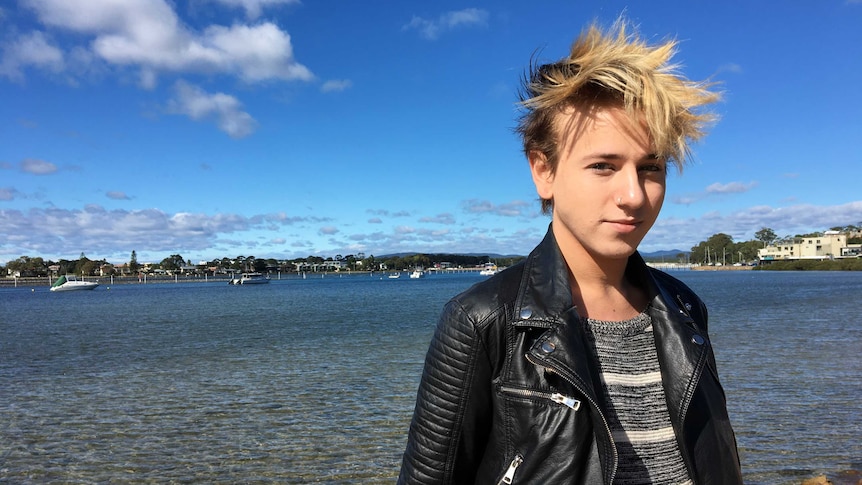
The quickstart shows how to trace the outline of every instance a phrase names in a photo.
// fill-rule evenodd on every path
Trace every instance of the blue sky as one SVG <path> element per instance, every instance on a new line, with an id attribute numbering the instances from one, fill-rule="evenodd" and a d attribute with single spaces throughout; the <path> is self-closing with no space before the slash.
<path id="1" fill-rule="evenodd" d="M 678 60 L 689 79 L 719 81 L 725 97 L 715 109 L 722 119 L 695 149 L 696 162 L 670 178 L 664 210 L 641 250 L 686 249 L 720 231 L 744 241 L 766 226 L 785 236 L 862 222 L 862 115 L 862 1 L 702 2 L 494 1 L 370 2 L 267 0 L 14 0 L 0 5 L 0 265 L 21 255 L 74 259 L 81 255 L 121 263 L 135 250 L 140 262 L 156 261 L 177 253 L 195 262 L 225 256 L 293 258 L 311 255 L 384 254 L 403 251 L 526 254 L 541 238 L 550 219 L 542 215 L 516 135 L 516 88 L 532 55 L 545 62 L 561 58 L 584 25 L 594 20 L 608 26 L 622 11 L 648 40 L 679 39 Z"/>

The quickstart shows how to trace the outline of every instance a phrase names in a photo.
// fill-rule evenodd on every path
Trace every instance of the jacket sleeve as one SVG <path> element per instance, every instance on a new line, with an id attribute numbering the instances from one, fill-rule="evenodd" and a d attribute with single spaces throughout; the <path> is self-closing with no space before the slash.
<path id="1" fill-rule="evenodd" d="M 473 483 L 478 465 L 482 457 L 490 420 L 490 373 L 486 351 L 476 326 L 456 300 L 446 306 L 441 316 L 427 354 L 398 483 L 403 484 L 462 484 Z"/>

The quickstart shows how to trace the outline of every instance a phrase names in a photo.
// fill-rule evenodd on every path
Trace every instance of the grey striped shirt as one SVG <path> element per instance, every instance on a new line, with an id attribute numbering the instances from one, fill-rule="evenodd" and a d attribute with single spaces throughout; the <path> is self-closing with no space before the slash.
<path id="1" fill-rule="evenodd" d="M 674 434 L 665 398 L 653 335 L 651 318 L 645 311 L 631 320 L 614 322 L 585 319 L 586 329 L 591 338 L 599 365 L 605 404 L 605 412 L 619 455 L 619 465 L 614 483 L 619 485 L 658 484 L 691 485 L 691 481 L 680 453 Z"/>

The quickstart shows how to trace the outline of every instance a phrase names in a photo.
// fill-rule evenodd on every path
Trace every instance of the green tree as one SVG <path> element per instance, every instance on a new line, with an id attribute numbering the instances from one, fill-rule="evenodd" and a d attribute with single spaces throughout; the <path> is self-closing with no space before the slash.
<path id="1" fill-rule="evenodd" d="M 737 261 L 746 262 L 754 261 L 758 259 L 758 251 L 761 247 L 761 243 L 755 239 L 735 244 L 734 250 Z M 739 260 L 741 255 L 741 261 Z"/>
<path id="2" fill-rule="evenodd" d="M 160 264 L 161 269 L 168 271 L 177 271 L 185 264 L 185 260 L 180 254 L 174 254 L 162 260 Z"/>
<path id="3" fill-rule="evenodd" d="M 368 271 L 373 271 L 377 269 L 377 263 L 376 259 L 373 254 L 365 258 L 359 258 L 363 263 L 362 268 Z"/>
<path id="4" fill-rule="evenodd" d="M 695 263 L 709 264 L 724 263 L 729 256 L 732 260 L 735 248 L 732 237 L 723 233 L 716 233 L 708 239 L 691 248 L 691 261 Z"/>
<path id="5" fill-rule="evenodd" d="M 131 274 L 137 274 L 140 268 L 140 264 L 138 262 L 136 252 L 134 249 L 131 253 L 131 255 L 129 263 L 128 268 Z"/>
<path id="6" fill-rule="evenodd" d="M 47 274 L 47 265 L 41 257 L 21 256 L 15 260 L 8 262 L 7 269 L 12 272 L 18 272 L 23 276 L 43 276 Z"/>
<path id="7" fill-rule="evenodd" d="M 85 276 L 90 276 L 95 275 L 97 271 L 101 264 L 101 262 L 87 259 L 79 265 L 79 269 L 78 273 Z"/>
<path id="8" fill-rule="evenodd" d="M 93 268 L 92 262 L 82 252 L 80 257 L 78 261 L 74 262 L 72 273 L 74 274 L 89 275 Z"/>
<path id="9" fill-rule="evenodd" d="M 770 228 L 765 227 L 755 233 L 755 239 L 762 242 L 764 247 L 768 246 L 775 241 L 779 239 L 776 233 Z"/>

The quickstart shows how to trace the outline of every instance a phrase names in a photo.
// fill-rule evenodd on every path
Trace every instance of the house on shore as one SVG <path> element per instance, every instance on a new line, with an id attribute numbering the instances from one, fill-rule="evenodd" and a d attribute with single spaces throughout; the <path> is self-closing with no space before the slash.
<path id="1" fill-rule="evenodd" d="M 758 250 L 758 258 L 762 264 L 774 261 L 807 260 L 820 260 L 850 258 L 857 258 L 862 257 L 862 244 L 847 244 L 848 234 L 836 231 L 826 231 L 820 236 L 797 238 L 790 242 L 784 242 L 770 245 Z"/>

